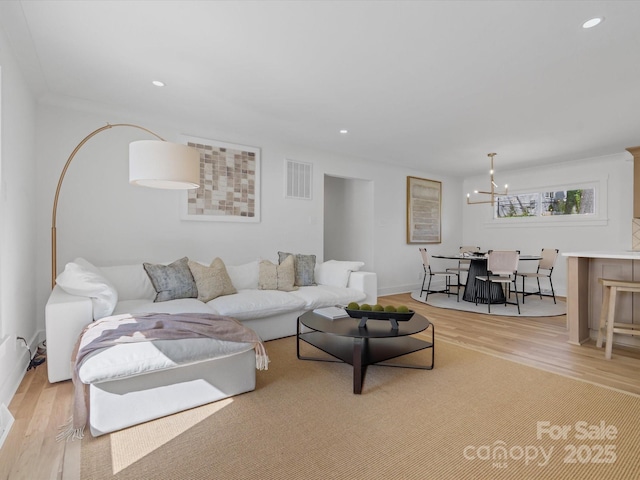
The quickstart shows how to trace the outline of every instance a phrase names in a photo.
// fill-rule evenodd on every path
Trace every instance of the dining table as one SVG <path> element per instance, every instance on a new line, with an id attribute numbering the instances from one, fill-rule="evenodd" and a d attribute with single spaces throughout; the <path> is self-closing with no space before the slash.
<path id="1" fill-rule="evenodd" d="M 469 302 L 476 302 L 474 293 L 475 287 L 475 278 L 478 276 L 484 276 L 488 275 L 487 266 L 488 253 L 484 252 L 468 252 L 470 253 L 440 254 L 431 254 L 432 258 L 446 259 L 459 261 L 464 260 L 470 260 L 469 269 L 462 299 Z M 491 304 L 505 303 L 505 294 L 501 284 L 484 282 L 481 288 L 489 288 L 490 290 L 488 297 L 484 291 L 479 294 L 478 301 L 482 303 L 486 303 L 485 299 L 489 297 Z M 519 255 L 519 261 L 526 261 L 539 260 L 543 257 L 539 255 Z"/>

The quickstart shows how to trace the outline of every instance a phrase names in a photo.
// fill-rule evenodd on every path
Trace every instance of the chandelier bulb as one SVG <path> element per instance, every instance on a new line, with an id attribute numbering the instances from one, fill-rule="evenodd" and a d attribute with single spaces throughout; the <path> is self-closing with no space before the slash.
<path id="1" fill-rule="evenodd" d="M 499 188 L 497 184 L 494 180 L 494 175 L 493 160 L 496 153 L 489 153 L 488 156 L 491 162 L 489 171 L 490 175 L 490 191 L 484 191 L 474 190 L 474 194 L 479 195 L 488 195 L 490 199 L 483 201 L 478 201 L 470 202 L 470 193 L 467 193 L 467 204 L 487 203 L 491 203 L 492 206 L 498 197 L 508 195 L 508 185 L 505 183 L 503 192 L 498 192 Z"/>

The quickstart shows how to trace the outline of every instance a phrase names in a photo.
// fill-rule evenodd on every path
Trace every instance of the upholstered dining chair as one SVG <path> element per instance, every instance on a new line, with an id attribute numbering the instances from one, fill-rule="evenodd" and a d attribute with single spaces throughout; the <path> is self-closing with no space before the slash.
<path id="1" fill-rule="evenodd" d="M 556 249 L 543 248 L 541 252 L 541 259 L 539 260 L 536 272 L 521 272 L 517 275 L 522 278 L 522 287 L 523 305 L 525 302 L 525 296 L 532 295 L 539 295 L 541 300 L 543 296 L 552 296 L 555 304 L 556 299 L 551 276 L 560 250 Z M 535 278 L 538 286 L 538 290 L 534 292 L 525 292 L 525 280 L 528 278 Z M 540 282 L 540 278 L 547 278 L 549 282 L 551 290 L 551 295 L 542 293 Z"/>
<path id="2" fill-rule="evenodd" d="M 458 272 L 459 287 L 464 286 L 464 283 L 461 282 L 461 275 L 463 272 L 468 274 L 471 260 L 462 258 L 458 262 L 458 266 L 456 267 L 447 268 L 446 271 L 451 272 Z M 480 252 L 480 246 L 460 246 L 459 251 L 460 255 L 464 256 L 466 254 Z"/>
<path id="3" fill-rule="evenodd" d="M 419 248 L 422 260 L 424 271 L 424 276 L 420 294 L 420 298 L 426 291 L 425 302 L 428 298 L 429 293 L 447 293 L 447 297 L 452 293 L 451 288 L 451 281 L 454 276 L 457 285 L 459 284 L 459 276 L 456 272 L 442 271 L 433 271 L 430 264 L 429 255 L 426 248 Z M 431 290 L 431 282 L 434 276 L 445 278 L 446 286 L 445 290 Z M 456 287 L 456 294 L 457 300 L 459 303 L 459 286 Z M 428 277 L 428 284 L 425 290 L 425 284 Z"/>
<path id="4" fill-rule="evenodd" d="M 490 314 L 491 298 L 490 292 L 492 284 L 500 284 L 505 292 L 505 307 L 508 303 L 515 304 L 507 301 L 510 296 L 512 283 L 515 293 L 515 303 L 518 309 L 518 315 L 520 311 L 517 288 L 516 286 L 517 272 L 520 252 L 516 250 L 510 251 L 503 251 L 493 250 L 488 252 L 487 263 L 487 276 L 476 276 L 474 288 L 474 297 L 476 305 L 481 292 L 488 306 L 488 311 Z"/>

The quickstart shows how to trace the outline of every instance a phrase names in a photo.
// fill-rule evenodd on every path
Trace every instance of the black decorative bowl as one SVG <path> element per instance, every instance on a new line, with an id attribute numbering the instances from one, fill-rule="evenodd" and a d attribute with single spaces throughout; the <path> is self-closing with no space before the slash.
<path id="1" fill-rule="evenodd" d="M 361 310 L 353 310 L 345 308 L 345 310 L 350 317 L 357 318 L 364 318 L 380 320 L 389 320 L 393 319 L 397 321 L 409 321 L 413 316 L 415 312 L 410 310 L 408 313 L 390 312 L 373 311 Z"/>

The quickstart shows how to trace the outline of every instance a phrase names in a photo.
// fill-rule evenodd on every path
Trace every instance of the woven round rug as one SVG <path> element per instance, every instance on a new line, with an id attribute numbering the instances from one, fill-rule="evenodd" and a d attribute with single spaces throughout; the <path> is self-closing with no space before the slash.
<path id="1" fill-rule="evenodd" d="M 520 296 L 520 315 L 516 305 L 500 303 L 491 305 L 491 315 L 512 316 L 527 316 L 531 317 L 552 316 L 566 315 L 566 303 L 563 299 L 556 297 L 556 302 L 555 304 L 552 297 L 541 297 L 534 295 L 526 296 L 524 305 Z M 411 298 L 417 301 L 436 307 L 470 312 L 482 314 L 489 314 L 487 305 L 480 303 L 476 304 L 472 302 L 465 301 L 461 297 L 458 302 L 455 295 L 449 295 L 441 293 L 430 293 L 425 301 L 426 295 L 417 291 L 411 293 Z M 513 297 L 510 301 L 515 301 Z"/>

